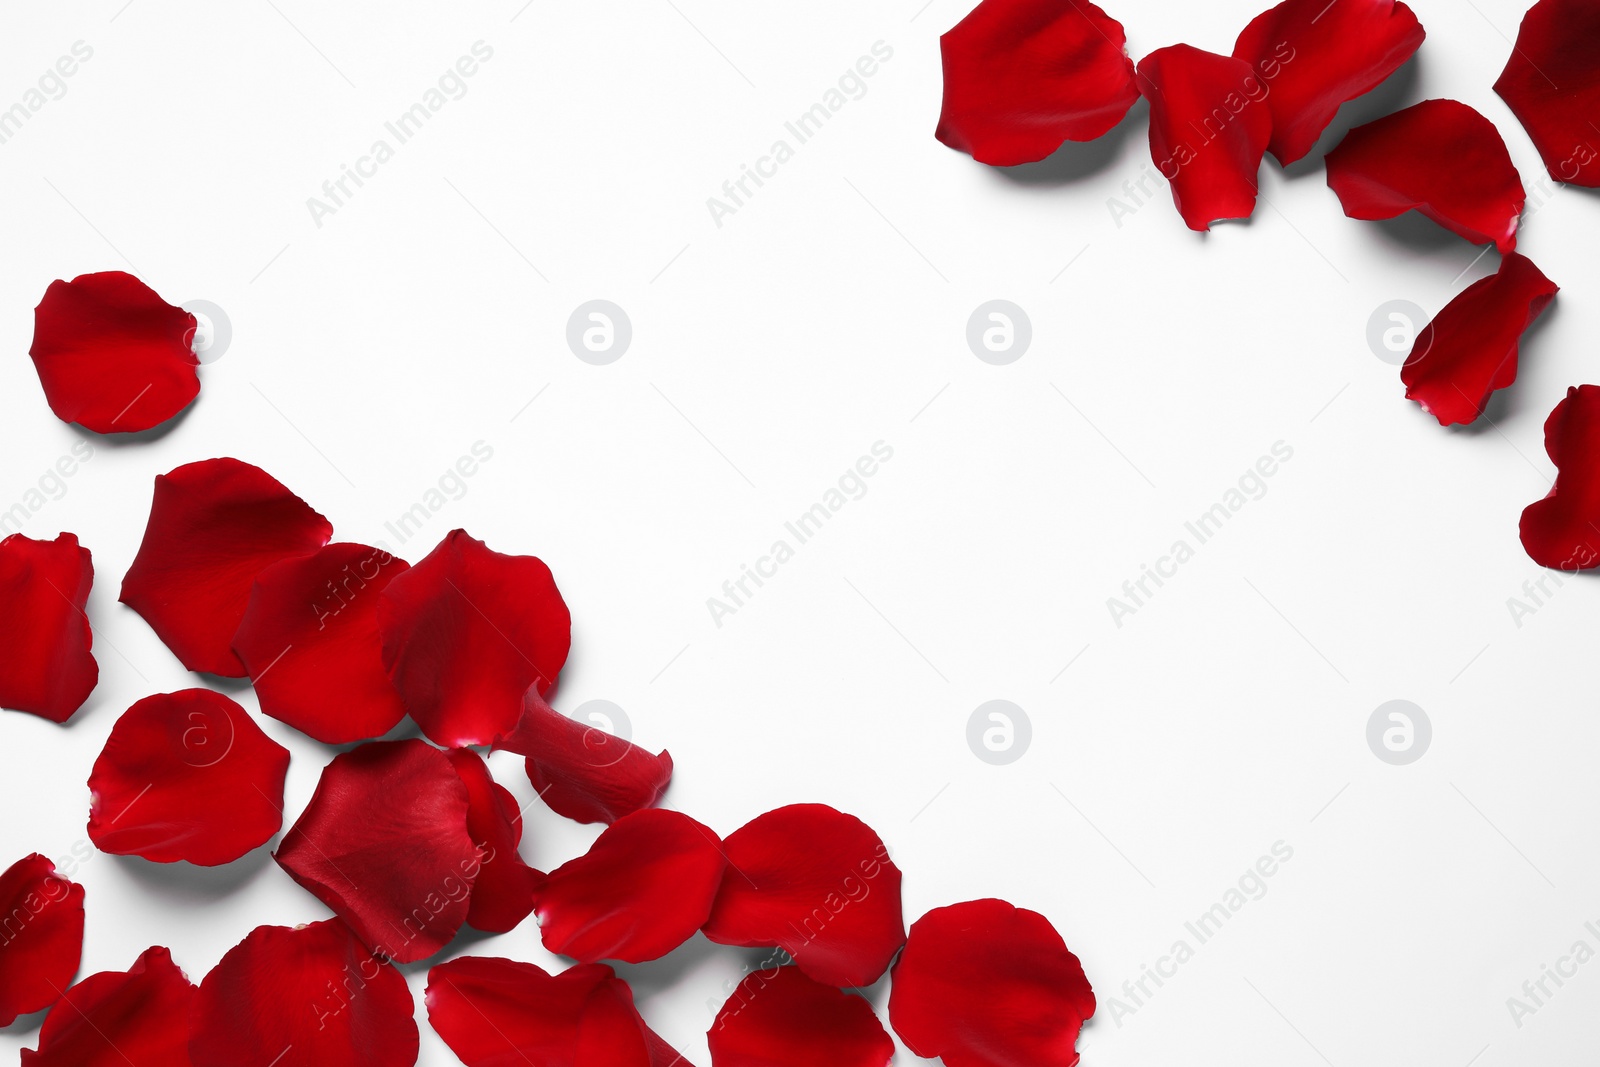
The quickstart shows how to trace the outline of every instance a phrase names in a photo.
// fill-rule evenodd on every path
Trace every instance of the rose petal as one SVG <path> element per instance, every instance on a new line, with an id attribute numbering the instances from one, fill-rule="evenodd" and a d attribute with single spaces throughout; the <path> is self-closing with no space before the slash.
<path id="1" fill-rule="evenodd" d="M 490 743 L 516 726 L 524 692 L 536 682 L 544 693 L 553 685 L 570 648 L 570 615 L 547 566 L 535 557 L 506 555 L 491 550 L 461 530 L 455 530 L 414 567 L 391 582 L 381 595 L 379 611 L 384 663 L 409 712 L 429 739 L 447 748 Z"/>
<path id="2" fill-rule="evenodd" d="M 1557 404 L 1545 422 L 1545 449 L 1559 471 L 1548 496 L 1523 510 L 1520 526 L 1521 541 L 1530 558 L 1542 566 L 1567 571 L 1588 569 L 1600 565 L 1600 386 L 1584 385 L 1570 388 L 1564 400 Z"/>
<path id="3" fill-rule="evenodd" d="M 308 806 L 283 838 L 275 857 L 292 878 L 345 920 L 370 948 L 397 962 L 408 963 L 432 955 L 450 941 L 466 919 L 471 889 L 482 859 L 468 831 L 469 792 L 444 753 L 417 739 L 368 743 L 335 757 L 324 770 Z"/>
<path id="4" fill-rule="evenodd" d="M 1589 0 L 1538 0 L 1525 15 L 1512 53 L 1494 88 L 1522 124 L 1540 154 L 1552 179 L 1584 187 L 1600 187 L 1600 135 L 1592 125 L 1600 109 L 1600 53 L 1594 45 L 1600 38 L 1600 8 Z"/>
<path id="5" fill-rule="evenodd" d="M 178 414 L 198 395 L 200 384 L 196 369 L 200 362 L 191 348 L 198 321 L 191 314 L 162 300 L 154 291 L 130 274 L 113 271 L 81 275 L 69 282 L 53 281 L 35 311 L 35 334 L 30 353 L 50 408 L 62 421 L 79 424 L 96 433 L 125 433 L 149 430 Z"/>
<path id="6" fill-rule="evenodd" d="M 1181 44 L 1157 50 L 1139 62 L 1138 85 L 1150 102 L 1150 147 L 1153 161 L 1171 186 L 1174 201 L 1187 226 L 1203 232 L 1216 220 L 1246 218 L 1252 214 L 1258 191 L 1258 172 L 1272 129 L 1270 113 L 1261 101 L 1260 81 L 1248 62 Z"/>
<path id="7" fill-rule="evenodd" d="M 300 927 L 261 926 L 230 950 L 201 983 L 194 1009 L 189 1051 L 193 1067 L 409 1067 L 417 1061 L 420 1037 L 414 1018 L 414 1003 L 403 974 L 368 951 L 341 921 L 327 920 Z"/>
<path id="8" fill-rule="evenodd" d="M 1071 1067 L 1079 1061 L 1075 1043 L 1082 1023 L 1095 1013 L 1095 998 L 1078 960 L 1044 916 L 989 898 L 933 910 L 913 924 L 905 949 L 893 970 L 889 1014 L 894 1030 L 916 1056 L 942 1058 L 947 1067 Z"/>
<path id="9" fill-rule="evenodd" d="M 1503 140 L 1491 122 L 1472 108 L 1455 100 L 1434 98 L 1354 129 L 1326 157 L 1328 185 L 1337 193 L 1347 217 L 1365 220 L 1391 219 L 1413 209 L 1473 243 L 1494 242 L 1502 254 L 1514 251 L 1519 217 L 1527 196 Z"/>
<path id="10" fill-rule="evenodd" d="M 263 733 L 242 707 L 222 694 L 199 688 L 148 697 L 136 702 L 118 719 L 90 774 L 91 807 L 87 835 L 102 852 L 137 856 L 162 864 L 182 860 L 204 867 L 229 863 L 267 842 L 281 828 L 285 781 L 290 753 Z"/>
<path id="11" fill-rule="evenodd" d="M 140 549 L 123 582 L 120 599 L 138 612 L 188 669 L 231 677 L 245 677 L 245 667 L 230 644 L 245 612 L 254 579 L 263 568 L 289 557 L 310 553 L 326 544 L 333 532 L 329 522 L 262 469 L 229 457 L 187 464 L 157 478 L 150 517 Z"/>
<path id="12" fill-rule="evenodd" d="M 708 919 L 726 868 L 721 842 L 711 830 L 681 813 L 648 808 L 622 818 L 602 833 L 586 854 L 555 869 L 537 894 L 536 910 L 544 945 L 548 950 L 588 963 L 606 959 L 640 963 L 662 957 L 692 937 Z"/>
<path id="13" fill-rule="evenodd" d="M 1497 274 L 1479 280 L 1452 299 L 1418 335 L 1400 374 L 1408 396 L 1443 425 L 1472 422 L 1481 414 L 1492 392 L 1514 383 L 1518 371 L 1519 339 L 1560 289 L 1530 261 L 1516 252 L 1505 257 Z"/>
<path id="14" fill-rule="evenodd" d="M 673 762 L 666 750 L 655 756 L 623 739 L 554 711 L 533 685 L 525 694 L 522 715 L 514 731 L 497 739 L 495 747 L 525 756 L 527 773 L 538 794 L 553 811 L 581 823 L 612 823 L 631 813 L 655 805 L 667 789 L 673 772 Z"/>
<path id="15" fill-rule="evenodd" d="M 99 972 L 70 987 L 42 1024 L 37 1051 L 22 1050 L 21 1067 L 188 1067 L 189 1016 L 197 989 L 173 962 L 168 949 L 159 946 L 146 949 L 127 972 Z"/>
<path id="16" fill-rule="evenodd" d="M 704 933 L 714 942 L 745 947 L 778 946 L 791 955 L 802 971 L 816 980 L 840 987 L 865 987 L 877 981 L 904 942 L 905 934 L 900 892 L 901 874 L 878 835 L 858 819 L 823 805 L 807 804 L 783 807 L 756 818 L 726 838 L 724 852 L 729 866 Z"/>
<path id="17" fill-rule="evenodd" d="M 13 864 L 0 875 L 0 975 L 0 1027 L 9 1026 L 18 1016 L 37 1012 L 55 1003 L 80 966 L 84 924 L 83 888 L 55 872 L 54 864 L 41 854 L 31 854 Z"/>
<path id="18" fill-rule="evenodd" d="M 86 700 L 98 682 L 98 666 L 91 652 L 93 636 L 85 609 L 94 578 L 91 554 L 68 532 L 51 541 L 35 540 L 17 533 L 0 540 L 0 641 L 0 706 L 27 712 L 58 722 L 65 722 Z"/>
<path id="19" fill-rule="evenodd" d="M 467 829 L 482 855 L 481 867 L 474 882 L 466 922 L 477 930 L 504 934 L 519 925 L 533 910 L 535 892 L 544 876 L 524 862 L 517 850 L 523 828 L 519 808 L 511 793 L 493 781 L 487 764 L 477 753 L 469 749 L 451 749 L 446 755 L 468 791 Z"/>
<path id="20" fill-rule="evenodd" d="M 1273 125 L 1268 150 L 1285 166 L 1305 156 L 1334 118 L 1341 105 L 1376 88 L 1412 56 L 1426 36 L 1410 7 L 1394 0 L 1287 0 L 1253 19 L 1237 40 L 1233 55 L 1249 63 L 1261 76 Z"/>
<path id="21" fill-rule="evenodd" d="M 811 1067 L 824 1063 L 834 1067 L 887 1067 L 894 1054 L 894 1045 L 866 999 L 811 980 L 796 967 L 783 966 L 770 972 L 758 971 L 746 977 L 720 1010 L 708 1036 L 713 1067 Z"/>
<path id="22" fill-rule="evenodd" d="M 343 744 L 385 735 L 404 717 L 404 707 L 383 666 L 378 620 L 379 593 L 397 576 L 409 569 L 409 564 L 383 550 L 353 543 L 337 543 L 269 565 L 256 576 L 245 613 L 231 644 L 256 687 L 263 712 L 327 744 Z"/>
<path id="23" fill-rule="evenodd" d="M 1008 166 L 1042 160 L 1067 141 L 1092 141 L 1118 124 L 1138 97 L 1122 25 L 1088 0 L 985 0 L 940 39 L 944 81 L 943 105 L 936 133 L 938 140 L 989 165 Z"/>

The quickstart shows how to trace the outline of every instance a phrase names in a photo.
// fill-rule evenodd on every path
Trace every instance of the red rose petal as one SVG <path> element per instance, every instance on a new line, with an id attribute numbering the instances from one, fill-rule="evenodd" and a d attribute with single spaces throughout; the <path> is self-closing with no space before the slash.
<path id="1" fill-rule="evenodd" d="M 1548 496 L 1523 510 L 1520 526 L 1521 541 L 1529 556 L 1541 566 L 1567 571 L 1588 569 L 1600 565 L 1600 386 L 1584 385 L 1570 388 L 1565 398 L 1553 409 L 1545 424 L 1545 449 L 1559 471 Z"/>
<path id="2" fill-rule="evenodd" d="M 446 755 L 468 791 L 467 829 L 482 855 L 481 867 L 474 882 L 466 922 L 480 931 L 503 933 L 515 928 L 533 911 L 535 893 L 544 876 L 526 864 L 517 851 L 522 831 L 521 815 L 513 795 L 493 781 L 487 764 L 477 753 L 469 749 L 451 749 Z"/>
<path id="3" fill-rule="evenodd" d="M 65 722 L 86 700 L 98 682 L 98 666 L 91 652 L 93 636 L 85 609 L 93 581 L 92 558 L 71 533 L 63 533 L 53 541 L 35 540 L 16 533 L 0 540 L 0 620 L 0 706 L 27 712 L 58 722 Z"/>
<path id="4" fill-rule="evenodd" d="M 935 136 L 943 143 L 989 165 L 1010 166 L 1044 159 L 1067 141 L 1092 141 L 1118 124 L 1138 97 L 1122 25 L 1088 0 L 985 0 L 941 38 L 944 84 L 943 106 Z"/>
<path id="5" fill-rule="evenodd" d="M 1510 58 L 1494 88 L 1517 117 L 1538 150 L 1552 179 L 1584 187 L 1600 187 L 1600 135 L 1594 128 L 1595 115 L 1600 115 L 1600 51 L 1595 46 L 1600 37 L 1600 9 L 1590 0 L 1540 0 L 1526 12 Z"/>
<path id="6" fill-rule="evenodd" d="M 524 696 L 523 714 L 513 732 L 496 740 L 496 747 L 525 756 L 527 773 L 538 794 L 553 811 L 581 823 L 612 823 L 633 812 L 656 805 L 670 783 L 674 764 L 666 750 L 657 755 L 594 727 L 554 711 L 533 686 Z"/>
<path id="7" fill-rule="evenodd" d="M 331 760 L 305 810 L 284 837 L 275 857 L 289 875 L 341 917 L 369 947 L 400 964 L 433 955 L 453 938 L 467 917 L 472 886 L 482 859 L 468 831 L 469 792 L 444 753 L 421 740 L 368 743 Z"/>
<path id="8" fill-rule="evenodd" d="M 97 433 L 137 432 L 151 429 L 178 414 L 199 394 L 198 359 L 191 348 L 197 322 L 193 315 L 162 300 L 154 291 L 130 274 L 114 271 L 81 275 L 70 282 L 53 281 L 35 311 L 35 333 L 30 352 L 51 410 L 63 421 L 80 424 Z"/>
<path id="9" fill-rule="evenodd" d="M 1494 242 L 1503 255 L 1515 249 L 1517 229 L 1526 194 L 1500 134 L 1489 120 L 1467 105 L 1453 100 L 1428 100 L 1352 130 L 1326 158 L 1327 180 L 1349 217 L 1364 220 L 1390 219 L 1413 209 L 1473 243 Z"/>
<path id="10" fill-rule="evenodd" d="M 793 966 L 748 975 L 724 1004 L 708 1034 L 713 1067 L 813 1067 L 819 1063 L 837 1067 L 886 1067 L 894 1056 L 894 1045 L 866 999 L 814 981 Z"/>
<path id="11" fill-rule="evenodd" d="M 245 677 L 245 667 L 230 644 L 245 612 L 254 579 L 264 568 L 288 557 L 310 553 L 326 544 L 333 532 L 329 522 L 262 469 L 229 457 L 187 464 L 157 478 L 150 517 L 140 549 L 123 582 L 120 599 L 138 612 L 188 669 L 231 677 Z"/>
<path id="12" fill-rule="evenodd" d="M 245 613 L 231 644 L 253 681 L 263 712 L 327 744 L 344 744 L 385 735 L 404 717 L 404 707 L 384 668 L 378 624 L 379 593 L 396 577 L 409 569 L 409 564 L 383 550 L 353 543 L 338 543 L 267 566 L 256 576 Z"/>
<path id="13" fill-rule="evenodd" d="M 640 963 L 662 957 L 692 937 L 708 919 L 726 867 L 720 840 L 710 829 L 681 813 L 649 808 L 624 817 L 603 832 L 586 854 L 555 869 L 538 893 L 536 911 L 545 948 L 588 964 L 606 959 Z"/>
<path id="14" fill-rule="evenodd" d="M 341 921 L 327 920 L 296 928 L 260 926 L 227 953 L 202 982 L 194 1009 L 189 1051 L 193 1067 L 409 1067 L 417 1061 L 420 1035 L 414 1020 L 414 1003 L 403 974 L 369 952 Z"/>
<path id="15" fill-rule="evenodd" d="M 128 971 L 95 973 L 69 989 L 43 1022 L 37 1051 L 22 1050 L 21 1067 L 188 1067 L 189 1016 L 197 989 L 174 963 L 167 948 L 157 946 L 145 950 Z"/>
<path id="16" fill-rule="evenodd" d="M 290 753 L 263 733 L 242 707 L 222 694 L 199 688 L 148 697 L 136 702 L 117 721 L 88 778 L 92 798 L 88 830 L 89 837 L 101 851 L 164 863 L 183 860 L 203 867 L 231 862 L 267 842 L 281 828 L 285 780 Z"/>
<path id="17" fill-rule="evenodd" d="M 1395 0 L 1287 0 L 1253 19 L 1237 40 L 1233 55 L 1249 63 L 1260 75 L 1268 93 L 1265 101 L 1273 121 L 1268 150 L 1285 166 L 1305 156 L 1335 117 L 1340 105 L 1376 88 L 1412 56 L 1426 36 L 1410 7 Z"/>
<path id="18" fill-rule="evenodd" d="M 37 1012 L 55 1003 L 70 983 L 80 964 L 84 925 L 83 888 L 55 872 L 54 864 L 41 854 L 31 854 L 0 874 L 0 969 L 0 1027 L 9 1026 L 18 1016 Z"/>
<path id="19" fill-rule="evenodd" d="M 948 1067 L 1072 1067 L 1080 1058 L 1074 1046 L 1082 1023 L 1095 1013 L 1095 997 L 1079 962 L 1044 916 L 989 898 L 935 909 L 913 924 L 904 952 L 893 969 L 889 1011 L 892 1026 L 910 1051 L 921 1057 L 940 1057 Z"/>
<path id="20" fill-rule="evenodd" d="M 1443 425 L 1472 422 L 1482 413 L 1492 391 L 1510 386 L 1517 376 L 1520 337 L 1560 290 L 1530 261 L 1516 252 L 1506 256 L 1497 274 L 1479 280 L 1452 299 L 1418 335 L 1401 372 L 1407 395 Z"/>
<path id="21" fill-rule="evenodd" d="M 548 692 L 567 657 L 570 645 L 570 615 L 547 566 L 535 557 L 500 554 L 461 530 L 455 530 L 414 567 L 391 582 L 381 595 L 379 613 L 384 663 L 409 712 L 428 738 L 445 747 L 487 744 L 513 729 L 520 715 L 523 695 L 533 683 Z"/>
<path id="22" fill-rule="evenodd" d="M 1139 87 L 1150 102 L 1150 145 L 1153 162 L 1170 183 L 1177 210 L 1191 229 L 1204 232 L 1216 220 L 1246 218 L 1253 212 L 1258 190 L 1258 170 L 1272 131 L 1271 114 L 1261 99 L 1265 87 L 1248 62 L 1181 44 L 1156 50 L 1138 64 Z"/>
<path id="23" fill-rule="evenodd" d="M 877 981 L 905 940 L 900 890 L 901 874 L 878 835 L 858 819 L 823 805 L 805 804 L 780 808 L 756 818 L 726 838 L 724 851 L 729 866 L 704 933 L 714 942 L 744 947 L 776 946 L 785 950 L 809 977 L 838 987 L 865 987 Z"/>

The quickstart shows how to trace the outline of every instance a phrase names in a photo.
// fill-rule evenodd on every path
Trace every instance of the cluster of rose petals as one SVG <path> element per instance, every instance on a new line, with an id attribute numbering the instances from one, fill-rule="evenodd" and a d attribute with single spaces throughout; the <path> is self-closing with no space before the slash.
<path id="1" fill-rule="evenodd" d="M 0 969 L 0 1027 L 11 1025 L 19 1016 L 43 1010 L 56 1002 L 79 968 L 85 919 L 83 888 L 57 873 L 52 861 L 35 853 L 20 859 L 0 875 Z"/>
<path id="2" fill-rule="evenodd" d="M 41 1027 L 37 1049 L 21 1052 L 21 1067 L 184 1067 L 189 1064 L 189 1021 L 197 989 L 172 960 L 168 949 L 158 946 L 147 949 L 126 972 L 106 971 L 89 976 L 67 990 Z"/>
<path id="3" fill-rule="evenodd" d="M 98 666 L 91 652 L 93 634 L 85 611 L 93 580 L 92 556 L 71 533 L 63 533 L 52 541 L 35 540 L 18 533 L 0 540 L 0 662 L 0 707 L 28 712 L 56 722 L 65 722 L 82 706 L 98 682 Z"/>

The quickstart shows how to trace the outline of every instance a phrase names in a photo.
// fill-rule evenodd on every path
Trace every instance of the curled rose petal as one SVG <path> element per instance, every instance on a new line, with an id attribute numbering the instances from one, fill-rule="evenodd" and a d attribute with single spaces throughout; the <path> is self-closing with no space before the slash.
<path id="1" fill-rule="evenodd" d="M 168 948 L 152 947 L 143 952 L 128 971 L 94 973 L 69 989 L 41 1025 L 38 1050 L 21 1052 L 21 1067 L 188 1067 L 189 1016 L 197 989 L 171 959 Z"/>
<path id="2" fill-rule="evenodd" d="M 713 1067 L 810 1067 L 822 1063 L 834 1067 L 887 1067 L 894 1054 L 894 1045 L 866 999 L 814 981 L 795 967 L 786 966 L 748 974 L 723 1006 L 708 1034 Z"/>
<path id="3" fill-rule="evenodd" d="M 1524 16 L 1513 51 L 1494 88 L 1522 124 L 1540 154 L 1552 179 L 1584 187 L 1600 187 L 1600 134 L 1592 125 L 1600 109 L 1600 54 L 1594 43 L 1600 39 L 1600 8 L 1589 0 L 1538 0 Z"/>
<path id="4" fill-rule="evenodd" d="M 808 977 L 839 987 L 866 987 L 877 981 L 905 940 L 901 895 L 901 874 L 878 835 L 859 820 L 822 804 L 792 805 L 761 815 L 730 835 L 723 844 L 728 867 L 704 933 L 715 943 L 746 947 L 777 946 L 787 952 Z"/>
<path id="5" fill-rule="evenodd" d="M 461 530 L 454 531 L 414 567 L 391 582 L 381 595 L 379 612 L 384 664 L 410 715 L 429 739 L 447 748 L 490 743 L 516 726 L 524 693 L 534 683 L 547 693 L 565 662 L 570 646 L 570 615 L 548 567 L 536 557 L 500 554 Z"/>
<path id="6" fill-rule="evenodd" d="M 1600 565 L 1600 385 L 1573 386 L 1548 417 L 1544 427 L 1546 452 L 1559 471 L 1548 496 L 1528 506 L 1521 515 L 1520 539 L 1529 556 L 1541 566 L 1566 571 L 1584 570 Z"/>
<path id="7" fill-rule="evenodd" d="M 232 862 L 268 841 L 281 828 L 285 781 L 290 753 L 264 734 L 241 706 L 222 694 L 197 688 L 148 697 L 133 704 L 117 721 L 90 774 L 91 808 L 87 834 L 98 848 L 108 853 L 139 856 L 154 862 L 186 861 L 203 867 Z"/>
<path id="8" fill-rule="evenodd" d="M 189 1053 L 193 1067 L 409 1067 L 417 1061 L 420 1037 L 414 1018 L 414 1003 L 403 974 L 371 953 L 340 920 L 327 920 L 297 927 L 261 926 L 228 952 L 201 983 L 193 1011 Z"/>
<path id="9" fill-rule="evenodd" d="M 1434 98 L 1354 129 L 1326 157 L 1328 186 L 1337 194 L 1347 217 L 1364 220 L 1390 219 L 1413 209 L 1472 243 L 1494 242 L 1502 255 L 1515 250 L 1516 233 L 1526 194 L 1500 134 L 1489 120 L 1467 105 L 1453 100 Z"/>
<path id="10" fill-rule="evenodd" d="M 893 969 L 889 1009 L 891 1024 L 909 1050 L 920 1057 L 940 1057 L 948 1067 L 1071 1067 L 1080 1060 L 1075 1045 L 1082 1023 L 1095 1013 L 1095 997 L 1079 961 L 1044 916 L 989 898 L 935 909 L 913 924 L 904 952 Z"/>
<path id="11" fill-rule="evenodd" d="M 79 968 L 84 928 L 83 888 L 57 873 L 54 864 L 41 854 L 32 854 L 13 864 L 0 875 L 0 981 L 0 1027 L 11 1025 L 20 1015 L 34 1013 L 54 1004 Z"/>
<path id="12" fill-rule="evenodd" d="M 310 553 L 326 544 L 333 532 L 329 522 L 262 469 L 229 457 L 186 464 L 156 479 L 151 513 L 141 546 L 122 584 L 120 600 L 139 613 L 188 670 L 242 678 L 247 670 L 230 645 L 243 617 L 256 575 L 268 566 L 288 557 Z"/>
<path id="13" fill-rule="evenodd" d="M 1250 63 L 1181 44 L 1157 50 L 1138 63 L 1139 88 L 1150 101 L 1149 139 L 1153 162 L 1170 184 L 1174 201 L 1187 226 L 1203 232 L 1216 220 L 1246 218 L 1253 212 L 1258 190 L 1258 172 L 1272 129 L 1271 115 L 1264 102 L 1266 91 Z"/>
<path id="14" fill-rule="evenodd" d="M 70 281 L 53 281 L 35 311 L 35 334 L 30 352 L 50 407 L 59 419 L 99 433 L 140 432 L 166 422 L 185 408 L 199 394 L 198 359 L 191 348 L 198 322 L 193 315 L 162 300 L 154 291 L 130 274 L 114 271 L 81 275 Z"/>
<path id="15" fill-rule="evenodd" d="M 275 857 L 292 878 L 345 920 L 367 946 L 398 963 L 412 962 L 434 954 L 453 938 L 467 917 L 472 886 L 482 860 L 468 830 L 469 791 L 445 754 L 418 739 L 368 743 L 335 757 L 324 770 L 310 802 L 283 839 Z"/>
<path id="16" fill-rule="evenodd" d="M 1517 376 L 1520 338 L 1560 289 L 1529 260 L 1517 253 L 1509 254 L 1495 275 L 1479 280 L 1452 299 L 1418 335 L 1401 372 L 1407 395 L 1443 425 L 1472 422 L 1481 414 L 1492 392 L 1510 385 Z"/>
<path id="17" fill-rule="evenodd" d="M 516 927 L 533 911 L 535 890 L 545 876 L 525 863 L 517 851 L 522 832 L 521 814 L 513 796 L 493 780 L 487 764 L 477 753 L 469 749 L 451 749 L 446 755 L 468 791 L 467 827 L 482 856 L 480 871 L 474 881 L 466 923 L 484 932 L 504 933 Z"/>
<path id="18" fill-rule="evenodd" d="M 1286 0 L 1252 20 L 1237 40 L 1233 55 L 1251 64 L 1261 77 L 1273 126 L 1268 150 L 1285 166 L 1305 156 L 1334 118 L 1341 105 L 1376 88 L 1410 58 L 1421 45 L 1426 34 L 1411 9 L 1397 0 Z"/>
<path id="19" fill-rule="evenodd" d="M 27 712 L 58 722 L 65 722 L 86 700 L 98 682 L 98 666 L 91 652 L 92 634 L 85 609 L 94 578 L 91 554 L 68 532 L 51 541 L 35 540 L 18 533 L 0 540 L 0 657 L 0 706 Z"/>
<path id="20" fill-rule="evenodd" d="M 337 543 L 269 565 L 256 576 L 245 613 L 231 644 L 257 689 L 262 711 L 326 744 L 343 744 L 387 734 L 404 716 L 404 708 L 383 666 L 378 622 L 379 593 L 397 576 L 409 569 L 409 564 L 381 549 L 353 543 Z"/>
<path id="21" fill-rule="evenodd" d="M 1087 0 L 985 0 L 940 39 L 944 81 L 943 105 L 935 137 L 943 143 L 989 165 L 1008 166 L 1042 160 L 1067 141 L 1093 141 L 1117 125 L 1138 97 L 1123 26 Z"/>
<path id="22" fill-rule="evenodd" d="M 622 818 L 602 833 L 586 854 L 555 869 L 538 892 L 535 910 L 546 949 L 588 963 L 611 959 L 637 964 L 662 957 L 692 937 L 710 916 L 726 866 L 719 838 L 708 828 L 681 813 L 648 808 Z"/>
<path id="23" fill-rule="evenodd" d="M 541 798 L 553 811 L 582 823 L 612 823 L 633 812 L 656 805 L 670 783 L 674 764 L 666 750 L 656 755 L 596 727 L 575 720 L 552 709 L 534 686 L 525 693 L 522 716 L 513 732 L 496 740 L 496 747 L 525 756 L 528 776 Z"/>

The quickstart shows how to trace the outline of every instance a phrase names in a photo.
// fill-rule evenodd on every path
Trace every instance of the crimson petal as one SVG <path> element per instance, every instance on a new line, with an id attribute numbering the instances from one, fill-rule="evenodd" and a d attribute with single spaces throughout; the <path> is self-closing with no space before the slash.
<path id="1" fill-rule="evenodd" d="M 1554 408 L 1544 424 L 1546 452 L 1559 471 L 1548 496 L 1523 510 L 1520 526 L 1521 541 L 1530 558 L 1542 566 L 1567 571 L 1588 569 L 1600 565 L 1600 386 L 1584 385 L 1570 388 L 1565 398 Z"/>
<path id="2" fill-rule="evenodd" d="M 17 533 L 0 540 L 0 625 L 0 705 L 64 723 L 86 700 L 98 682 L 98 667 L 91 651 L 93 636 L 85 609 L 94 578 L 90 551 L 80 546 L 74 534 L 62 533 L 53 541 L 36 540 Z"/>
<path id="3" fill-rule="evenodd" d="M 814 1067 L 817 1063 L 836 1067 L 887 1067 L 894 1054 L 894 1045 L 866 999 L 811 980 L 795 967 L 784 966 L 769 972 L 754 972 L 745 978 L 720 1010 L 708 1036 L 713 1067 Z"/>
<path id="4" fill-rule="evenodd" d="M 159 946 L 146 949 L 127 972 L 100 972 L 69 988 L 41 1026 L 38 1051 L 22 1050 L 21 1067 L 189 1067 L 189 1016 L 197 989 L 171 959 L 169 950 Z"/>
<path id="5" fill-rule="evenodd" d="M 482 854 L 481 868 L 474 882 L 466 923 L 483 932 L 505 933 L 514 928 L 533 911 L 535 892 L 544 876 L 524 862 L 517 850 L 522 832 L 521 814 L 513 795 L 493 780 L 486 762 L 471 749 L 451 749 L 446 755 L 468 791 L 467 829 Z"/>
<path id="6" fill-rule="evenodd" d="M 6 918 L 0 925 L 0 1027 L 11 1025 L 18 1016 L 39 1011 L 55 1003 L 78 969 L 81 957 L 84 923 L 83 888 L 57 873 L 53 863 L 41 854 L 31 854 L 0 873 L 0 915 Z"/>
<path id="7" fill-rule="evenodd" d="M 1600 37 L 1600 8 L 1588 0 L 1538 0 L 1525 15 L 1512 53 L 1494 88 L 1522 124 L 1540 154 L 1552 179 L 1584 187 L 1600 187 L 1600 154 L 1593 119 L 1600 111 L 1600 54 L 1594 44 Z"/>

